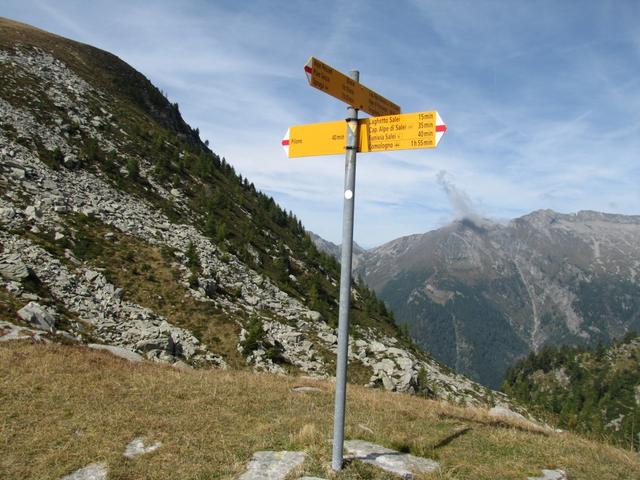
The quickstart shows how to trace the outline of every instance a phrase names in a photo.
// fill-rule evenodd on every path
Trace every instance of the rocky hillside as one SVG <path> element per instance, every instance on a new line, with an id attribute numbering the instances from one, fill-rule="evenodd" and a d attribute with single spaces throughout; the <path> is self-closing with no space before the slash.
<path id="1" fill-rule="evenodd" d="M 319 252 L 299 220 L 238 175 L 227 161 L 213 153 L 182 118 L 177 104 L 173 104 L 141 74 L 109 53 L 4 19 L 0 19 L 0 313 L 2 341 L 20 338 L 87 344 L 129 357 L 140 357 L 184 368 L 203 366 L 243 368 L 326 377 L 334 372 L 339 268 L 336 260 Z M 418 350 L 398 330 L 382 302 L 369 290 L 357 284 L 352 291 L 353 298 L 350 378 L 352 382 L 473 403 L 507 400 L 491 392 L 445 368 Z"/>
<path id="2" fill-rule="evenodd" d="M 616 215 L 585 211 L 574 214 L 561 214 L 548 210 L 534 212 L 503 225 L 487 221 L 462 220 L 426 234 L 403 237 L 366 252 L 361 256 L 356 270 L 393 310 L 399 323 L 406 324 L 412 338 L 423 348 L 448 365 L 482 383 L 494 387 L 499 386 L 508 367 L 520 358 L 547 345 L 609 343 L 632 330 L 640 331 L 640 217 Z"/>
<path id="3" fill-rule="evenodd" d="M 640 448 L 640 435 L 638 431 L 640 414 L 640 338 L 630 333 L 624 340 L 607 348 L 602 346 L 592 349 L 577 347 L 546 347 L 536 354 L 532 353 L 508 370 L 503 389 L 543 415 L 548 414 L 562 427 L 580 430 L 615 439 L 623 447 L 636 449 Z"/>

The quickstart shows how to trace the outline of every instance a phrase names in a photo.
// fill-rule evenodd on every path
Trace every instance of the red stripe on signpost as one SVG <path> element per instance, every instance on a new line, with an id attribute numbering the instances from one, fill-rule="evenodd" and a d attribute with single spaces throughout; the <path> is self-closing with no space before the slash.
<path id="1" fill-rule="evenodd" d="M 309 73 L 307 74 L 312 74 L 312 67 L 311 67 L 307 65 L 305 65 L 304 68 L 305 72 Z"/>
<path id="2" fill-rule="evenodd" d="M 288 146 L 289 144 L 289 140 L 287 139 L 283 139 L 281 143 L 283 147 L 284 146 Z"/>
<path id="3" fill-rule="evenodd" d="M 447 126 L 443 124 L 444 125 L 436 125 L 436 127 L 435 131 L 438 132 L 446 132 L 447 128 Z"/>

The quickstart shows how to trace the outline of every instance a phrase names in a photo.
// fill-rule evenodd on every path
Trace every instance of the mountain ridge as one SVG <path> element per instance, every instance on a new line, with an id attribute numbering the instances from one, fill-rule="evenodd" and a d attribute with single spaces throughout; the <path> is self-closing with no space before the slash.
<path id="1" fill-rule="evenodd" d="M 539 210 L 504 224 L 483 222 L 480 226 L 467 218 L 426 233 L 402 237 L 365 252 L 359 260 L 355 273 L 363 278 L 393 310 L 399 323 L 406 324 L 414 339 L 424 348 L 449 365 L 490 385 L 497 386 L 506 367 L 532 349 L 555 343 L 585 343 L 610 342 L 640 325 L 640 308 L 633 299 L 639 293 L 640 251 L 636 240 L 640 237 L 640 216 L 628 216 L 590 211 L 581 211 L 575 214 L 563 214 L 548 210 Z M 481 321 L 488 321 L 496 335 L 508 335 L 495 344 L 488 332 L 478 329 Z M 476 350 L 477 335 L 493 347 Z M 473 333 L 462 333 L 465 328 L 471 328 Z M 487 361 L 489 366 L 477 367 Z M 458 336 L 460 341 L 450 341 Z"/>

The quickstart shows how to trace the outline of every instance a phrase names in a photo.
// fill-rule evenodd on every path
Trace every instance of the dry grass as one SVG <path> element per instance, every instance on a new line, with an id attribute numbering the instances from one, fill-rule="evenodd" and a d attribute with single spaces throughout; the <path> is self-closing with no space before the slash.
<path id="1" fill-rule="evenodd" d="M 107 461 L 111 479 L 197 479 L 232 478 L 241 472 L 254 451 L 266 449 L 304 449 L 310 456 L 301 470 L 296 473 L 345 479 L 368 478 L 374 479 L 391 478 L 371 467 L 353 463 L 336 477 L 330 470 L 333 395 L 331 383 L 311 382 L 324 390 L 316 393 L 293 393 L 291 388 L 309 381 L 294 377 L 281 377 L 238 371 L 179 371 L 166 366 L 151 364 L 134 365 L 101 352 L 95 352 L 79 347 L 11 343 L 0 345 L 0 478 L 21 479 L 58 478 L 93 461 Z M 346 438 L 360 438 L 419 455 L 426 455 L 441 462 L 440 472 L 423 478 L 472 479 L 522 479 L 530 475 L 539 475 L 542 468 L 566 468 L 574 479 L 640 479 L 640 458 L 636 454 L 586 440 L 572 434 L 544 435 L 506 424 L 498 425 L 481 410 L 465 409 L 414 397 L 349 386 Z M 151 454 L 128 461 L 122 457 L 123 447 L 138 434 L 162 441 L 163 447 Z M 473 428 L 439 448 L 433 448 L 464 424 Z M 372 434 L 360 427 L 360 423 L 373 430 Z"/>

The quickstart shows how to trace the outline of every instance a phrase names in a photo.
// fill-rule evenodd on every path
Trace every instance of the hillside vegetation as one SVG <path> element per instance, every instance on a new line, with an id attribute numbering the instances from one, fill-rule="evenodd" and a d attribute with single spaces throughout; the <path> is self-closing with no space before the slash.
<path id="1" fill-rule="evenodd" d="M 191 479 L 232 478 L 243 472 L 253 453 L 259 450 L 305 450 L 309 456 L 298 473 L 338 479 L 394 479 L 370 466 L 352 463 L 336 476 L 330 472 L 333 390 L 331 382 L 235 371 L 207 370 L 182 371 L 165 365 L 133 364 L 109 355 L 74 346 L 20 343 L 0 344 L 0 416 L 3 420 L 0 433 L 0 478 L 28 479 L 59 478 L 94 461 L 107 462 L 111 478 L 132 479 Z M 489 417 L 486 410 L 457 407 L 411 396 L 351 386 L 348 392 L 346 438 L 358 438 L 440 461 L 440 470 L 424 478 L 522 480 L 528 476 L 539 476 L 542 468 L 564 468 L 572 479 L 622 480 L 640 477 L 639 455 L 597 443 L 569 433 L 555 434 Z M 124 445 L 139 435 L 163 444 L 154 452 L 129 461 L 122 456 Z M 321 391 L 301 393 L 290 390 L 303 385 L 315 387 Z M 451 435 L 465 425 L 471 429 L 457 437 Z"/>
<path id="2" fill-rule="evenodd" d="M 540 415 L 545 415 L 561 427 L 589 433 L 597 438 L 606 438 L 624 447 L 636 449 L 640 448 L 640 350 L 640 338 L 630 333 L 624 340 L 606 348 L 602 346 L 592 349 L 581 347 L 547 347 L 537 353 L 532 353 L 509 369 L 502 390 L 525 403 Z"/>

